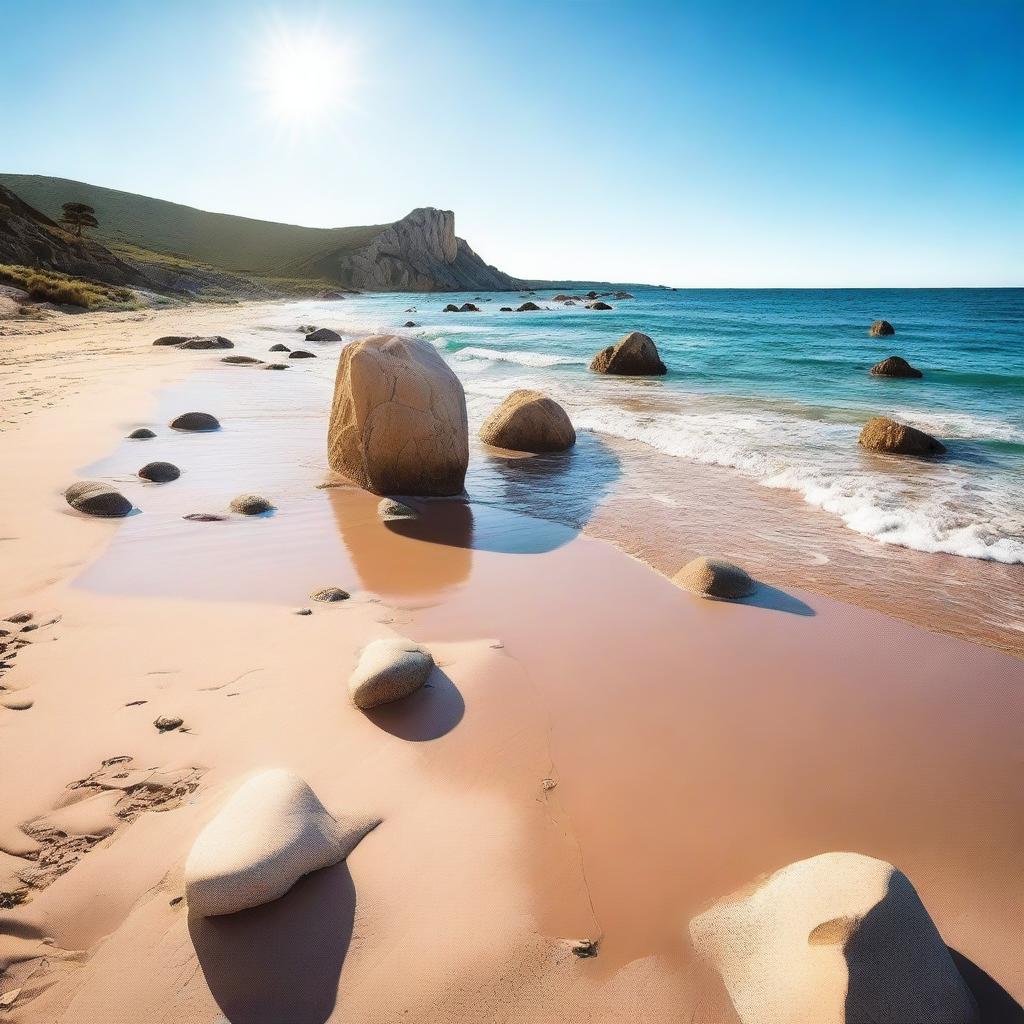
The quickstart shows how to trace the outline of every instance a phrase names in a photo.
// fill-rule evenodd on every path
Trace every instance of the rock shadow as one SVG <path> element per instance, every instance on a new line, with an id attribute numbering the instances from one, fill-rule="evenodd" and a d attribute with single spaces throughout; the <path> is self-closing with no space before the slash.
<path id="1" fill-rule="evenodd" d="M 1024 1024 L 1024 1008 L 1000 984 L 966 956 L 952 947 L 947 947 L 959 972 L 971 990 L 979 1007 L 981 1024 Z"/>
<path id="2" fill-rule="evenodd" d="M 465 710 L 464 700 L 456 685 L 441 668 L 434 667 L 425 685 L 406 698 L 365 711 L 366 717 L 381 729 L 401 739 L 419 742 L 437 739 L 449 732 L 462 720 Z"/>
<path id="3" fill-rule="evenodd" d="M 880 1010 L 885 1020 L 916 1022 L 961 1019 L 964 999 L 958 965 L 950 956 L 910 881 L 901 872 L 894 872 L 890 877 L 885 895 L 860 921 L 843 948 L 849 976 L 844 1019 L 847 1024 L 877 1024 Z M 908 941 L 908 936 L 918 936 L 921 941 Z"/>
<path id="4" fill-rule="evenodd" d="M 781 589 L 764 583 L 759 582 L 755 591 L 751 595 L 736 602 L 770 610 L 808 617 L 813 617 L 817 614 L 814 609 L 803 601 Z"/>
<path id="5" fill-rule="evenodd" d="M 484 446 L 470 468 L 466 487 L 475 502 L 484 503 L 529 516 L 557 523 L 579 530 L 589 522 L 595 510 L 622 474 L 621 463 L 617 454 L 596 434 L 586 431 L 579 433 L 575 446 L 566 452 L 510 457 L 497 454 L 497 450 Z"/>
<path id="6" fill-rule="evenodd" d="M 189 916 L 189 930 L 205 979 L 220 1009 L 231 1024 L 325 1024 L 336 1004 L 340 973 L 352 937 L 356 899 L 354 883 L 345 861 L 303 877 L 286 895 L 270 903 L 234 914 L 208 918 Z"/>

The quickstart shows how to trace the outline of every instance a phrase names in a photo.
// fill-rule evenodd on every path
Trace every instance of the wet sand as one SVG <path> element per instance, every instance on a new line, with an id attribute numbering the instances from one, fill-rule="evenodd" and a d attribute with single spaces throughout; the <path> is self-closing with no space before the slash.
<path id="1" fill-rule="evenodd" d="M 0 993 L 14 1022 L 289 1021 L 615 1020 L 727 1022 L 734 1018 L 718 983 L 691 955 L 685 925 L 698 909 L 760 874 L 825 850 L 851 850 L 891 860 L 913 880 L 946 941 L 1020 1000 L 1024 997 L 1020 751 L 1023 661 L 796 588 L 777 578 L 738 606 L 699 601 L 613 547 L 571 528 L 480 503 L 424 502 L 417 522 L 381 524 L 372 498 L 323 474 L 324 390 L 334 359 L 309 360 L 285 374 L 220 364 L 215 353 L 164 353 L 147 347 L 165 313 L 141 324 L 113 325 L 110 352 L 75 374 L 78 390 L 0 435 L 0 453 L 17 483 L 0 494 L 7 576 L 0 582 L 1 615 L 29 608 L 42 628 L 32 630 L 0 684 L 33 706 L 0 714 L 0 890 L 33 852 L 21 824 L 54 849 L 47 825 L 84 838 L 76 862 L 0 916 Z M 343 864 L 309 877 L 277 903 L 221 921 L 189 920 L 182 896 L 182 864 L 194 837 L 245 773 L 273 765 L 302 773 L 330 809 L 384 819 Z M 429 645 L 441 665 L 428 688 L 402 704 L 363 716 L 346 703 L 345 680 L 367 640 L 396 633 Z M 143 512 L 115 524 L 70 512 L 59 492 L 79 475 L 115 479 Z M 196 524 L 181 515 L 220 510 L 245 490 L 268 495 L 278 507 L 270 516 Z M 217 413 L 224 429 L 208 436 L 169 435 L 163 424 L 188 408 Z M 180 481 L 154 486 L 130 477 L 140 464 L 159 457 L 182 466 Z M 229 334 L 232 311 L 203 309 L 172 320 Z M 306 595 L 325 584 L 351 590 L 350 602 L 314 607 Z M 107 789 L 122 772 L 147 798 L 131 809 Z M 252 334 L 238 351 L 257 355 L 286 335 Z M 186 730 L 159 734 L 151 722 L 161 713 L 182 716 Z M 153 442 L 121 440 L 141 423 L 159 431 Z M 597 940 L 597 957 L 574 956 L 579 940 Z M 52 387 L 43 361 L 33 388 Z"/>

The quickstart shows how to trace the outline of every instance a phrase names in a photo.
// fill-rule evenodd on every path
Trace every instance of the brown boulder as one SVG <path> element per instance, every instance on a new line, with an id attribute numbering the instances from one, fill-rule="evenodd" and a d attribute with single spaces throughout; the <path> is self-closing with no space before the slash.
<path id="1" fill-rule="evenodd" d="M 868 372 L 872 375 L 899 378 L 913 378 L 918 379 L 923 377 L 923 372 L 910 365 L 903 357 L 893 355 L 874 365 Z"/>
<path id="2" fill-rule="evenodd" d="M 537 453 L 564 451 L 575 444 L 576 434 L 568 415 L 559 404 L 539 391 L 522 389 L 513 392 L 493 411 L 480 428 L 480 439 L 486 443 L 500 448 Z"/>
<path id="3" fill-rule="evenodd" d="M 869 334 L 876 337 L 881 336 L 891 336 L 895 334 L 895 330 L 892 324 L 885 320 L 876 320 L 870 325 Z"/>
<path id="4" fill-rule="evenodd" d="M 654 342 L 649 336 L 639 332 L 631 332 L 621 338 L 613 345 L 599 352 L 594 358 L 590 366 L 593 372 L 616 375 L 638 376 L 663 375 L 667 373 L 667 368 L 661 360 Z"/>
<path id="5" fill-rule="evenodd" d="M 465 396 L 461 383 L 433 346 L 418 338 L 378 335 L 361 339 L 343 348 L 337 371 L 328 439 L 328 457 L 331 468 L 376 494 L 449 495 L 462 493 L 468 461 L 468 429 Z"/>
<path id="6" fill-rule="evenodd" d="M 673 581 L 678 585 L 699 596 L 728 600 L 736 600 L 747 596 L 752 593 L 756 586 L 754 581 L 745 570 L 734 564 L 719 558 L 699 557 L 688 563 L 674 576 Z"/>
<path id="7" fill-rule="evenodd" d="M 65 498 L 70 505 L 77 510 L 94 516 L 118 518 L 126 516 L 132 511 L 132 503 L 115 489 L 107 484 L 95 481 L 81 481 L 70 485 L 65 492 Z"/>
<path id="8" fill-rule="evenodd" d="M 858 439 L 860 445 L 872 451 L 919 456 L 931 456 L 945 454 L 947 449 L 940 441 L 925 432 L 885 417 L 874 417 L 865 424 Z"/>

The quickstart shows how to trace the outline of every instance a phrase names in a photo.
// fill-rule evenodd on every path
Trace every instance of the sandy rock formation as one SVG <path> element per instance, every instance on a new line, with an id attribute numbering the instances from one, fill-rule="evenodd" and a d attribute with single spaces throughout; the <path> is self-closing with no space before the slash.
<path id="1" fill-rule="evenodd" d="M 656 345 L 650 337 L 640 332 L 632 332 L 620 338 L 615 344 L 604 349 L 595 356 L 590 365 L 590 371 L 613 375 L 642 376 L 663 375 L 667 373 L 667 368 L 660 358 Z"/>
<path id="2" fill-rule="evenodd" d="M 860 445 L 872 451 L 919 456 L 931 456 L 945 454 L 947 449 L 940 441 L 925 432 L 886 417 L 874 417 L 865 424 L 858 439 Z"/>
<path id="3" fill-rule="evenodd" d="M 871 325 L 869 331 L 870 336 L 891 336 L 895 334 L 895 330 L 892 324 L 885 320 L 874 320 Z"/>
<path id="4" fill-rule="evenodd" d="M 342 341 L 342 336 L 333 330 L 327 328 L 321 328 L 306 334 L 305 341 L 322 342 Z"/>
<path id="5" fill-rule="evenodd" d="M 96 481 L 81 481 L 70 485 L 65 492 L 65 498 L 70 505 L 77 510 L 95 516 L 117 518 L 127 516 L 133 509 L 132 503 L 111 485 Z"/>
<path id="6" fill-rule="evenodd" d="M 357 708 L 365 710 L 406 697 L 421 687 L 426 681 L 434 666 L 433 656 L 426 649 L 410 641 L 402 639 L 384 639 L 371 642 L 364 650 L 348 684 L 350 697 Z"/>
<path id="7" fill-rule="evenodd" d="M 539 391 L 521 389 L 513 392 L 490 414 L 481 426 L 479 436 L 485 443 L 501 448 L 536 453 L 565 451 L 576 443 L 576 434 L 568 415 L 559 404 Z"/>
<path id="8" fill-rule="evenodd" d="M 918 379 L 923 377 L 923 373 L 911 365 L 902 357 L 893 355 L 872 366 L 869 372 L 872 375 L 899 378 L 911 378 Z"/>
<path id="9" fill-rule="evenodd" d="M 267 499 L 259 495 L 253 494 L 243 494 L 233 499 L 230 503 L 229 507 L 231 511 L 245 515 L 259 515 L 273 510 L 275 506 Z"/>
<path id="10" fill-rule="evenodd" d="M 786 866 L 758 884 L 726 898 L 689 922 L 694 948 L 719 970 L 742 1024 L 978 1024 L 976 1001 L 957 970 L 949 952 L 910 881 L 889 863 L 853 853 L 828 853 Z"/>
<path id="11" fill-rule="evenodd" d="M 355 341 L 344 348 L 338 365 L 328 439 L 328 457 L 331 468 L 373 493 L 444 496 L 462 493 L 468 461 L 468 430 L 465 397 L 461 383 L 433 346 L 418 338 L 378 335 Z"/>
<path id="12" fill-rule="evenodd" d="M 219 421 L 210 414 L 202 412 L 190 412 L 180 415 L 169 424 L 171 428 L 183 431 L 194 432 L 208 432 L 220 429 Z"/>
<path id="13" fill-rule="evenodd" d="M 698 557 L 685 565 L 672 579 L 676 584 L 693 593 L 705 597 L 733 600 L 745 597 L 752 593 L 756 586 L 755 582 L 741 567 L 720 558 Z"/>
<path id="14" fill-rule="evenodd" d="M 284 770 L 268 770 L 247 779 L 197 837 L 185 865 L 185 895 L 190 912 L 203 917 L 230 914 L 266 903 L 285 895 L 303 875 L 342 861 L 377 823 L 334 819 L 302 778 Z"/>
<path id="15" fill-rule="evenodd" d="M 378 516 L 384 521 L 404 520 L 419 518 L 416 510 L 392 498 L 383 498 L 377 506 Z"/>
<path id="16" fill-rule="evenodd" d="M 153 482 L 161 483 L 173 481 L 180 477 L 180 471 L 178 467 L 168 462 L 157 461 L 148 463 L 139 469 L 138 476 L 143 479 Z"/>

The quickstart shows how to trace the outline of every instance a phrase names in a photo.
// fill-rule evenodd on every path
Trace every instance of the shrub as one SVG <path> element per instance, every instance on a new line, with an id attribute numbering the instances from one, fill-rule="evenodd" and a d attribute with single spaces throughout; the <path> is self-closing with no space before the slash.
<path id="1" fill-rule="evenodd" d="M 133 292 L 127 288 L 102 284 L 54 271 L 41 270 L 17 265 L 0 265 L 0 281 L 24 289 L 34 301 L 73 305 L 89 309 L 111 304 L 122 304 L 130 302 L 134 297 Z"/>

